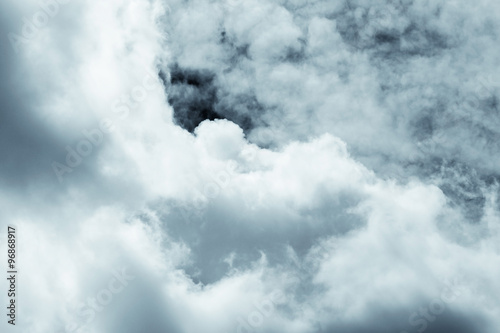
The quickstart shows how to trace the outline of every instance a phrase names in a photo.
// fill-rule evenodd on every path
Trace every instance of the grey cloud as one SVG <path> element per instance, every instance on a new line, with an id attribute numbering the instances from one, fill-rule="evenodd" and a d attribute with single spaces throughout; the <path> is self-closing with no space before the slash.
<path id="1" fill-rule="evenodd" d="M 354 207 L 358 201 L 355 197 L 347 194 L 337 199 L 328 200 L 329 195 L 327 194 L 320 200 L 325 201 L 321 206 L 310 210 L 305 209 L 296 216 L 282 212 L 270 210 L 256 214 L 249 211 L 242 206 L 237 210 L 224 208 L 223 204 L 214 204 L 204 208 L 191 205 L 177 205 L 171 206 L 166 209 L 159 207 L 160 212 L 165 210 L 163 219 L 167 233 L 175 240 L 187 244 L 192 252 L 192 263 L 186 269 L 193 277 L 195 281 L 207 284 L 216 282 L 230 273 L 232 269 L 246 269 L 264 253 L 267 257 L 271 265 L 278 265 L 289 257 L 286 250 L 289 245 L 302 261 L 318 239 L 336 235 L 342 235 L 354 229 L 362 227 L 365 222 L 358 215 L 346 213 L 347 209 Z M 232 253 L 236 256 L 230 267 L 226 260 Z M 253 220 L 259 221 L 260 227 L 252 224 Z"/>
<path id="2" fill-rule="evenodd" d="M 31 70 L 33 64 L 27 64 L 23 62 L 23 53 L 16 53 L 7 37 L 8 33 L 21 33 L 23 26 L 23 18 L 31 19 L 28 14 L 33 12 L 33 8 L 21 11 L 7 3 L 2 5 L 1 36 L 1 46 L 2 54 L 0 66 L 0 75 L 4 78 L 1 83 L 0 100 L 2 104 L 2 111 L 0 115 L 0 152 L 3 157 L 0 167 L 1 181 L 5 187 L 21 191 L 36 188 L 43 188 L 53 196 L 57 196 L 59 191 L 64 191 L 64 187 L 59 183 L 52 166 L 53 161 L 64 162 L 68 153 L 64 147 L 74 145 L 85 137 L 80 133 L 69 133 L 54 124 L 51 119 L 46 117 L 42 111 L 45 102 L 42 87 L 46 85 L 58 86 L 42 76 L 43 69 L 37 67 L 35 71 Z M 73 178 L 75 181 L 89 178 L 94 173 L 93 168 L 100 147 L 94 147 L 94 153 L 85 159 L 84 163 L 79 167 Z M 36 36 L 28 44 L 42 37 Z M 50 24 L 58 25 L 55 18 Z M 64 36 L 67 41 L 72 36 Z M 65 43 L 62 39 L 60 46 Z M 86 129 L 80 126 L 80 130 Z"/>
<path id="3" fill-rule="evenodd" d="M 447 332 L 470 333 L 476 333 L 483 332 L 488 326 L 481 317 L 475 314 L 471 313 L 466 314 L 450 310 L 438 316 L 432 316 L 433 321 L 426 320 L 421 316 L 417 317 L 422 321 L 417 324 L 417 320 L 413 325 L 409 324 L 408 319 L 409 315 L 406 311 L 399 309 L 394 309 L 380 308 L 371 313 L 365 318 L 356 322 L 329 325 L 318 332 L 327 332 L 352 333 L 357 332 L 364 333 L 373 332 L 377 333 L 388 332 L 425 332 L 434 333 Z"/>
<path id="4" fill-rule="evenodd" d="M 175 63 L 170 70 L 170 81 L 162 80 L 166 85 L 166 91 L 168 95 L 168 101 L 172 105 L 174 112 L 174 120 L 182 127 L 190 132 L 194 132 L 194 130 L 203 120 L 227 119 L 232 121 L 240 126 L 243 130 L 248 131 L 254 127 L 252 117 L 255 117 L 257 113 L 262 112 L 263 108 L 256 99 L 254 95 L 239 95 L 233 96 L 218 87 L 216 74 L 205 70 L 200 70 L 185 68 L 181 68 Z"/>
<path id="5" fill-rule="evenodd" d="M 252 130 L 269 125 L 283 135 L 273 138 L 283 145 L 282 138 L 300 137 L 309 131 L 335 133 L 347 142 L 357 157 L 378 171 L 391 177 L 400 177 L 405 171 L 395 173 L 388 165 L 407 164 L 419 177 L 428 174 L 428 166 L 439 156 L 444 164 L 458 162 L 478 171 L 484 178 L 496 175 L 491 161 L 480 162 L 479 152 L 497 152 L 498 130 L 489 125 L 497 122 L 496 84 L 492 81 L 480 79 L 488 74 L 479 66 L 479 83 L 468 93 L 461 79 L 466 73 L 457 71 L 458 67 L 466 64 L 460 55 L 468 45 L 471 32 L 459 26 L 460 20 L 452 21 L 444 14 L 455 9 L 452 5 L 440 4 L 424 8 L 411 1 L 394 1 L 375 5 L 362 1 L 349 1 L 338 5 L 329 12 L 310 12 L 310 6 L 295 7 L 287 4 L 288 13 L 297 19 L 296 23 L 305 34 L 314 15 L 323 16 L 335 23 L 336 30 L 347 47 L 346 53 L 365 53 L 369 58 L 367 65 L 373 71 L 377 81 L 373 82 L 375 110 L 362 110 L 368 106 L 354 104 L 338 106 L 325 101 L 327 93 L 305 105 L 302 101 L 310 99 L 305 95 L 295 95 L 287 91 L 281 92 L 281 98 L 270 101 L 269 96 L 280 93 L 270 74 L 289 58 L 270 58 L 268 63 L 239 50 L 255 49 L 258 33 L 253 41 L 232 30 L 230 17 L 221 16 L 219 24 L 226 27 L 222 34 L 223 45 L 230 45 L 231 59 L 243 58 L 246 65 L 242 66 L 240 61 L 225 62 L 226 51 L 220 51 L 221 59 L 207 60 L 206 65 L 221 84 L 215 89 L 211 88 L 210 97 L 205 104 L 214 105 L 214 101 L 222 95 L 228 103 L 223 106 L 223 113 L 210 106 L 212 112 L 230 114 L 226 118 L 232 120 L 249 132 L 248 138 L 253 139 Z M 302 39 L 302 50 L 289 51 L 292 68 L 303 75 L 301 79 L 293 84 L 303 88 L 307 78 L 324 79 L 306 66 L 319 52 L 310 50 L 311 46 L 307 39 Z M 249 87 L 260 86 L 264 88 L 254 92 L 248 87 L 245 94 L 254 96 L 260 108 L 241 107 L 242 103 L 231 82 L 252 82 Z M 357 129 L 366 126 L 377 113 L 382 115 L 382 132 L 366 133 L 367 140 L 352 135 Z M 381 136 L 397 137 L 405 144 L 406 148 L 396 149 L 390 144 L 373 147 L 372 143 Z M 353 62 L 349 65 L 335 68 L 332 61 L 330 70 L 341 79 L 351 76 L 359 65 Z M 337 122 L 320 113 L 321 108 L 327 110 L 337 118 L 342 118 L 344 114 L 357 114 L 355 120 Z M 295 115 L 299 123 L 292 124 L 276 115 L 282 112 Z M 434 66 L 444 66 L 450 70 L 444 77 L 433 75 Z M 172 40 L 176 50 L 185 50 L 190 42 L 179 39 Z M 260 23 L 274 8 L 262 6 L 261 17 L 251 18 Z M 322 119 L 323 127 L 305 120 L 310 113 Z M 170 92 L 174 109 L 183 109 L 178 104 L 178 93 Z M 187 61 L 191 55 L 180 52 L 175 55 Z M 385 155 L 390 162 L 377 163 L 378 156 Z M 267 69 L 260 73 L 260 78 L 255 77 L 254 70 L 261 67 Z M 346 82 L 338 88 L 347 89 L 356 82 Z M 335 89 L 324 83 L 323 89 L 334 94 Z M 478 211 L 469 216 L 474 220 L 482 215 Z M 213 48 L 224 50 L 219 43 L 213 43 Z M 444 58 L 450 56 L 453 62 L 446 64 Z M 461 145 L 455 145 L 457 135 L 461 138 Z M 425 72 L 430 79 L 420 76 L 417 72 Z M 214 39 L 221 31 L 213 29 Z M 404 134 L 399 133 L 401 127 L 406 128 Z M 479 32 L 487 38 L 489 32 Z M 426 170 L 419 169 L 418 165 L 425 166 Z M 360 99 L 354 94 L 350 99 Z M 343 48 L 340 44 L 331 47 Z M 471 59 L 478 62 L 479 56 Z M 451 28 L 443 29 L 449 23 Z"/>

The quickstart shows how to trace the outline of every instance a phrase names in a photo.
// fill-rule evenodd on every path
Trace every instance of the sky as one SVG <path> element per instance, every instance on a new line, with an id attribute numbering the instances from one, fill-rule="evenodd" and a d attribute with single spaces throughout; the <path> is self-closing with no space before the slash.
<path id="1" fill-rule="evenodd" d="M 497 333 L 500 325 L 500 64 L 498 55 L 500 4 L 490 0 L 219 0 L 114 0 L 102 1 L 61 0 L 23 1 L 4 0 L 0 5 L 0 242 L 2 269 L 7 275 L 8 225 L 17 228 L 16 325 L 8 324 L 9 281 L 2 278 L 2 332 L 43 333 L 223 333 L 415 333 Z"/>

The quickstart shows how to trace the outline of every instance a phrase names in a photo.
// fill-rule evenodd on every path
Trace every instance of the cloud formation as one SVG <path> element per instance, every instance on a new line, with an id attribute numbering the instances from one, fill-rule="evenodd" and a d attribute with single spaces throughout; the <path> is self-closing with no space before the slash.
<path id="1" fill-rule="evenodd" d="M 498 61 L 496 43 L 500 7 L 491 1 L 385 1 L 375 5 L 370 1 L 302 1 L 224 0 L 163 1 L 119 0 L 100 2 L 38 2 L 0 4 L 2 34 L 0 140 L 0 215 L 3 231 L 8 223 L 18 225 L 20 269 L 19 321 L 15 328 L 4 326 L 7 332 L 297 332 L 429 332 L 494 333 L 499 326 L 499 172 Z M 23 28 L 45 12 L 48 19 L 27 39 Z M 123 288 L 115 293 L 115 279 L 122 279 Z M 12 43 L 12 34 L 25 39 Z"/>

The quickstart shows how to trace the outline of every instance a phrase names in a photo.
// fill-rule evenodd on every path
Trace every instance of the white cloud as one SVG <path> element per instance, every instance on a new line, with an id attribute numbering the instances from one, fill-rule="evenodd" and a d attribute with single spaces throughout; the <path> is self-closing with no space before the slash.
<path id="1" fill-rule="evenodd" d="M 16 69 L 0 68 L 10 77 L 23 77 L 26 87 L 11 92 L 27 105 L 8 99 L 8 103 L 27 112 L 3 116 L 15 130 L 3 131 L 8 146 L 0 145 L 3 152 L 14 151 L 21 167 L 0 167 L 3 178 L 26 180 L 28 185 L 11 182 L 0 191 L 0 214 L 3 230 L 9 222 L 19 226 L 20 303 L 19 330 L 32 332 L 65 331 L 71 323 L 94 332 L 227 332 L 253 329 L 270 332 L 357 332 L 416 331 L 408 317 L 440 296 L 447 280 L 459 277 L 464 291 L 440 317 L 428 322 L 428 333 L 458 329 L 465 333 L 494 332 L 498 324 L 498 219 L 498 91 L 496 45 L 498 6 L 484 0 L 476 3 L 415 2 L 401 1 L 374 7 L 369 1 L 327 2 L 276 1 L 174 2 L 114 0 L 103 3 L 67 3 L 15 57 Z M 165 78 L 176 63 L 192 93 L 180 88 L 175 96 L 188 110 L 192 105 L 218 112 L 222 119 L 201 121 L 192 134 L 178 126 L 169 90 L 152 84 L 160 68 Z M 53 172 L 51 161 L 65 162 L 68 147 L 87 139 L 82 132 L 96 129 L 104 118 L 114 125 L 61 183 Z M 81 306 L 107 288 L 114 271 L 126 266 L 136 278 L 91 320 L 86 319 Z M 9 9 L 12 13 L 33 13 L 40 9 L 34 2 L 29 8 Z M 22 28 L 22 14 L 18 23 L 5 21 L 9 31 Z M 196 84 L 200 71 L 208 71 L 207 82 Z M 206 101 L 196 93 L 208 90 Z"/>

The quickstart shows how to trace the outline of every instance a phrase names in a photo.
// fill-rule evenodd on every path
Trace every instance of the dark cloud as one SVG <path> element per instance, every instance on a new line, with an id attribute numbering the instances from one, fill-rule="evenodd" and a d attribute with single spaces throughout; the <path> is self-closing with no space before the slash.
<path id="1" fill-rule="evenodd" d="M 2 37 L 0 41 L 0 75 L 2 79 L 0 83 L 0 101 L 2 109 L 0 113 L 0 153 L 3 159 L 0 164 L 1 184 L 6 187 L 13 188 L 25 188 L 34 182 L 42 180 L 52 180 L 53 173 L 50 166 L 53 159 L 61 156 L 60 136 L 44 123 L 37 112 L 36 107 L 42 97 L 33 92 L 33 85 L 36 81 L 36 77 L 32 77 L 29 72 L 23 69 L 23 63 L 6 37 L 9 32 L 18 31 L 20 22 L 15 21 L 16 15 L 8 8 L 4 8 L 1 13 L 0 33 Z M 6 3 L 2 7 L 7 7 Z"/>
<path id="2" fill-rule="evenodd" d="M 256 99 L 254 95 L 232 95 L 222 90 L 217 84 L 217 75 L 206 70 L 185 69 L 176 64 L 170 70 L 170 82 L 168 82 L 166 91 L 168 96 L 168 102 L 172 105 L 174 112 L 174 121 L 183 128 L 193 133 L 195 128 L 204 120 L 227 119 L 232 121 L 237 124 L 245 131 L 250 131 L 253 125 L 252 117 L 256 117 L 263 112 L 263 108 Z M 165 82 L 165 78 L 161 79 Z"/>
<path id="3" fill-rule="evenodd" d="M 46 100 L 45 92 L 46 85 L 56 88 L 58 83 L 48 83 L 49 79 L 37 71 L 44 72 L 41 68 L 32 69 L 33 64 L 24 62 L 25 54 L 21 51 L 36 41 L 37 36 L 25 43 L 19 45 L 20 50 L 16 51 L 7 37 L 9 33 L 22 34 L 25 22 L 23 18 L 31 19 L 27 11 L 12 6 L 1 11 L 0 33 L 2 37 L 0 43 L 2 56 L 0 58 L 0 76 L 3 78 L 0 83 L 0 101 L 2 109 L 0 113 L 0 153 L 3 157 L 0 166 L 0 184 L 16 192 L 31 191 L 41 189 L 51 194 L 52 198 L 59 196 L 67 184 L 61 183 L 54 171 L 52 163 L 56 161 L 64 164 L 68 153 L 65 146 L 72 146 L 74 150 L 77 142 L 86 139 L 80 131 L 88 128 L 76 125 L 77 131 L 69 132 L 54 124 L 53 119 L 49 118 L 44 111 Z M 101 146 L 95 146 L 91 155 L 83 159 L 83 163 L 74 169 L 71 181 L 83 183 L 95 174 L 95 165 Z M 67 31 L 75 28 L 70 26 Z M 2 6 L 8 7 L 9 3 Z"/>
<path id="4" fill-rule="evenodd" d="M 174 118 L 177 123 L 188 131 L 192 132 L 202 121 L 207 120 L 221 119 L 223 117 L 217 113 L 214 108 L 217 96 L 216 87 L 213 86 L 214 75 L 206 71 L 201 71 L 186 69 L 182 69 L 175 65 L 170 72 L 171 81 L 167 91 L 169 104 L 171 104 L 174 110 Z"/>

